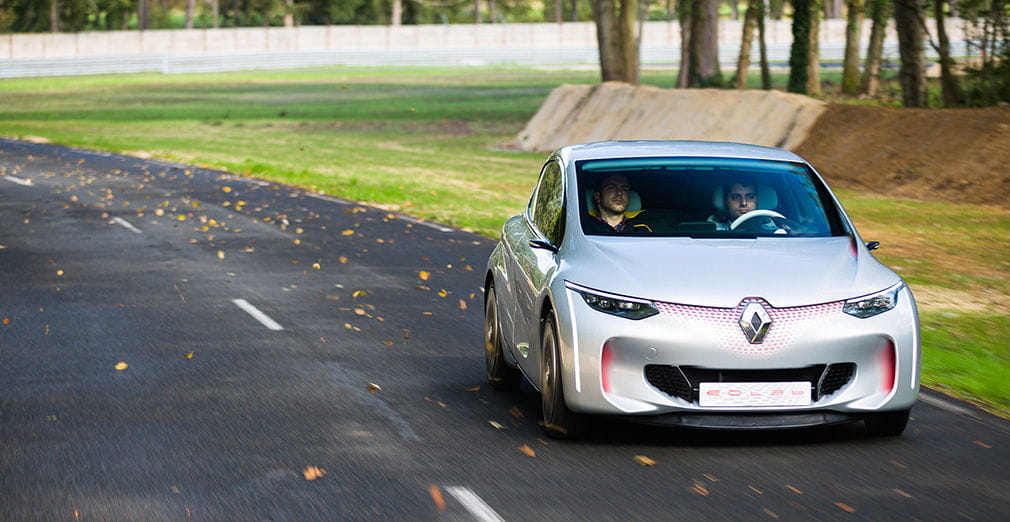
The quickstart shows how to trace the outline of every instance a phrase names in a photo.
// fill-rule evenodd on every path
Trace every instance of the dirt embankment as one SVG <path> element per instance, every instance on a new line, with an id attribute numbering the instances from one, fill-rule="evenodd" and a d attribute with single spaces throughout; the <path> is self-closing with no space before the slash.
<path id="1" fill-rule="evenodd" d="M 917 199 L 995 205 L 1010 209 L 1010 106 L 979 109 L 909 109 L 831 104 L 813 127 L 808 137 L 795 151 L 813 164 L 831 185 Z"/>
<path id="2" fill-rule="evenodd" d="M 905 109 L 824 103 L 806 97 L 774 91 L 677 90 L 612 83 L 591 86 L 564 85 L 554 90 L 517 138 L 516 145 L 523 150 L 551 150 L 564 144 L 613 139 L 691 139 L 746 142 L 792 149 L 812 163 L 833 186 L 917 199 L 995 205 L 1010 209 L 1010 106 L 979 109 Z"/>

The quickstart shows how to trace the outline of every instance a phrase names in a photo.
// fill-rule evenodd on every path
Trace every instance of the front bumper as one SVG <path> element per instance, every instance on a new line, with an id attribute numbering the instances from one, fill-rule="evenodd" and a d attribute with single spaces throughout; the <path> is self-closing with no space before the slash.
<path id="1" fill-rule="evenodd" d="M 658 303 L 660 314 L 637 321 L 592 310 L 576 292 L 564 287 L 565 306 L 557 306 L 562 354 L 566 402 L 572 410 L 588 414 L 631 415 L 644 422 L 729 428 L 794 427 L 851 422 L 874 412 L 907 410 L 917 401 L 919 386 L 920 346 L 917 312 L 910 290 L 903 288 L 896 308 L 870 318 L 856 318 L 842 312 L 842 302 L 778 309 L 767 303 L 773 322 L 762 344 L 749 344 L 737 322 L 744 303 L 733 310 Z M 811 403 L 800 406 L 703 407 L 699 403 L 699 382 L 735 382 L 794 381 L 798 379 L 811 381 Z M 677 386 L 662 386 L 646 369 L 667 368 L 686 377 Z"/>

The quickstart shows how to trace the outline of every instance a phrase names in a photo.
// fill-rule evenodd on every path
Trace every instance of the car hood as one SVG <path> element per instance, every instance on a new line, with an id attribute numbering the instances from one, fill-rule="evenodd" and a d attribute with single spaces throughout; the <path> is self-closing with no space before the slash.
<path id="1" fill-rule="evenodd" d="M 850 237 L 724 239 L 607 237 L 587 237 L 565 253 L 560 277 L 571 282 L 611 293 L 660 301 L 716 307 L 734 307 L 745 297 L 762 297 L 773 307 L 797 306 L 837 301 L 869 294 L 886 288 L 901 280 L 895 273 L 880 263 L 862 247 L 857 250 Z"/>

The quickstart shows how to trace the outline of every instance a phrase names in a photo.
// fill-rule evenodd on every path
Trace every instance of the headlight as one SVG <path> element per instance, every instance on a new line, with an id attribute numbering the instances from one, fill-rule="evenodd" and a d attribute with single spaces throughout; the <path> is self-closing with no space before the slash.
<path id="1" fill-rule="evenodd" d="M 843 308 L 844 312 L 850 315 L 861 318 L 866 318 L 875 316 L 892 309 L 897 305 L 899 292 L 904 286 L 903 282 L 898 284 L 880 292 L 870 295 L 846 301 Z"/>
<path id="2" fill-rule="evenodd" d="M 635 320 L 646 318 L 659 313 L 650 301 L 615 295 L 586 288 L 566 281 L 566 286 L 581 296 L 588 306 L 600 312 Z"/>

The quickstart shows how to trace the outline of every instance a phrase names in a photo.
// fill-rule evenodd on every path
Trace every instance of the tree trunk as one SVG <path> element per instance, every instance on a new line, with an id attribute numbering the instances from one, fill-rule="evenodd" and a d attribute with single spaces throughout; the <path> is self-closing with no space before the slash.
<path id="1" fill-rule="evenodd" d="M 285 0 L 285 7 L 283 19 L 283 23 L 284 27 L 294 27 L 294 9 L 293 0 Z M 264 16 L 265 24 L 266 22 L 266 16 Z"/>
<path id="2" fill-rule="evenodd" d="M 488 23 L 495 23 L 496 0 L 487 0 L 488 10 Z"/>
<path id="3" fill-rule="evenodd" d="M 934 0 L 934 13 L 938 42 L 936 49 L 940 58 L 942 95 L 945 107 L 955 107 L 963 104 L 964 98 L 960 83 L 953 73 L 954 62 L 950 55 L 950 45 L 949 38 L 946 32 L 944 20 L 945 16 L 943 7 L 945 2 L 941 0 Z"/>
<path id="4" fill-rule="evenodd" d="M 750 56 L 753 42 L 754 30 L 757 24 L 759 9 L 755 4 L 756 0 L 750 0 L 746 10 L 741 37 L 740 51 L 738 59 L 735 80 L 735 89 L 746 89 L 746 81 L 748 76 L 750 65 Z"/>
<path id="5" fill-rule="evenodd" d="M 809 55 L 807 62 L 808 71 L 807 76 L 807 89 L 806 93 L 811 96 L 816 96 L 821 94 L 819 51 L 819 37 L 821 4 L 822 0 L 811 0 L 811 14 L 810 19 L 811 23 L 810 44 L 808 49 Z"/>
<path id="6" fill-rule="evenodd" d="M 570 7 L 570 21 L 577 22 L 579 18 L 578 13 L 578 0 L 571 0 Z"/>
<path id="7" fill-rule="evenodd" d="M 916 0 L 893 0 L 895 24 L 899 40 L 899 52 L 901 63 L 899 74 L 899 80 L 902 88 L 903 102 L 906 107 L 927 107 L 924 46 L 924 34 L 920 20 L 925 18 L 924 7 Z"/>
<path id="8" fill-rule="evenodd" d="M 639 5 L 638 0 L 621 0 L 620 23 L 620 44 L 624 73 L 624 81 L 635 85 L 639 84 L 640 65 L 639 60 Z"/>
<path id="9" fill-rule="evenodd" d="M 727 0 L 729 4 L 731 11 L 730 10 L 732 20 L 739 20 L 739 2 L 736 0 Z"/>
<path id="10" fill-rule="evenodd" d="M 619 22 L 616 15 L 615 0 L 593 0 L 592 5 L 596 21 L 597 37 L 602 81 L 623 81 L 626 75 L 623 66 L 621 47 Z"/>
<path id="11" fill-rule="evenodd" d="M 767 53 L 767 49 L 765 29 L 765 21 L 766 17 L 765 0 L 752 0 L 752 3 L 759 11 L 757 15 L 757 26 L 759 38 L 760 62 L 762 89 L 768 90 L 772 89 L 770 71 Z"/>
<path id="12" fill-rule="evenodd" d="M 51 33 L 55 33 L 59 32 L 59 15 L 60 7 L 59 0 L 50 0 L 49 24 L 49 28 Z"/>
<path id="13" fill-rule="evenodd" d="M 692 0 L 691 15 L 691 31 L 689 44 L 687 86 L 697 88 L 722 86 L 722 79 L 718 61 L 718 0 Z"/>
<path id="14" fill-rule="evenodd" d="M 871 97 L 876 97 L 879 87 L 883 45 L 887 23 L 890 16 L 890 0 L 868 0 L 872 23 L 870 37 L 867 49 L 862 85 L 862 93 Z"/>
<path id="15" fill-rule="evenodd" d="M 195 4 L 196 0 L 186 0 L 185 21 L 185 29 L 193 29 L 194 20 Z"/>
<path id="16" fill-rule="evenodd" d="M 848 95 L 858 95 L 860 87 L 860 48 L 861 30 L 864 18 L 865 0 L 847 0 L 848 11 L 847 16 L 845 51 L 843 66 L 843 74 L 841 82 L 841 93 Z"/>
<path id="17" fill-rule="evenodd" d="M 402 17 L 403 9 L 402 0 L 393 0 L 391 10 L 391 25 L 395 27 L 401 26 L 402 22 Z"/>
<path id="18" fill-rule="evenodd" d="M 692 9 L 691 0 L 681 0 L 677 15 L 679 20 L 681 45 L 680 64 L 676 86 L 678 88 L 688 88 L 688 79 L 690 55 L 690 38 L 692 19 L 691 13 Z"/>
<path id="19" fill-rule="evenodd" d="M 138 30 L 145 30 L 148 28 L 149 18 L 149 4 L 148 0 L 139 0 L 138 6 L 137 19 L 137 26 Z"/>
<path id="20" fill-rule="evenodd" d="M 810 54 L 809 49 L 811 38 L 811 24 L 812 0 L 793 0 L 794 12 L 792 26 L 793 41 L 791 47 L 789 64 L 790 70 L 787 91 L 806 95 L 808 86 L 808 62 Z"/>
<path id="21" fill-rule="evenodd" d="M 824 18 L 830 18 L 837 19 L 842 17 L 842 8 L 846 1 L 844 0 L 825 0 L 824 5 Z"/>
<path id="22" fill-rule="evenodd" d="M 219 0 L 210 0 L 211 5 L 212 17 L 212 25 L 215 29 L 220 27 L 219 13 L 220 9 L 219 4 Z"/>
<path id="23" fill-rule="evenodd" d="M 482 21 L 480 10 L 480 6 L 481 0 L 474 0 L 473 6 L 474 14 L 474 24 L 480 24 Z"/>
<path id="24" fill-rule="evenodd" d="M 555 0 L 554 11 L 554 23 L 563 23 L 563 0 Z"/>

